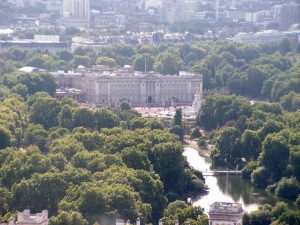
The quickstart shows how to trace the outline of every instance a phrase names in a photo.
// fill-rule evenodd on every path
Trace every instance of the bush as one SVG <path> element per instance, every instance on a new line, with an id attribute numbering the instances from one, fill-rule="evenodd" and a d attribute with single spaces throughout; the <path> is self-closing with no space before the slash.
<path id="1" fill-rule="evenodd" d="M 196 138 L 200 138 L 202 135 L 200 131 L 200 128 L 198 127 L 196 127 L 192 129 L 191 134 L 191 138 L 195 139 Z"/>
<path id="2" fill-rule="evenodd" d="M 286 178 L 284 177 L 279 181 L 275 190 L 275 194 L 279 196 L 288 198 L 292 199 L 296 199 L 300 192 L 300 185 L 296 178 L 292 177 L 293 178 Z"/>
<path id="3" fill-rule="evenodd" d="M 270 175 L 268 171 L 264 168 L 266 167 L 260 167 L 253 171 L 253 173 L 251 175 L 252 180 L 255 185 L 256 186 L 261 188 L 265 188 L 267 187 L 269 183 L 269 179 Z"/>
<path id="4" fill-rule="evenodd" d="M 197 143 L 199 147 L 204 147 L 202 148 L 206 147 L 207 143 L 206 145 L 206 138 L 202 136 L 203 137 L 200 137 Z"/>
<path id="5" fill-rule="evenodd" d="M 258 166 L 256 161 L 253 161 L 249 162 L 247 166 L 242 170 L 242 178 L 245 179 L 251 179 L 251 175 L 253 172 L 257 167 Z"/>
<path id="6" fill-rule="evenodd" d="M 298 195 L 297 200 L 296 198 L 295 204 L 297 208 L 300 208 L 300 195 Z"/>

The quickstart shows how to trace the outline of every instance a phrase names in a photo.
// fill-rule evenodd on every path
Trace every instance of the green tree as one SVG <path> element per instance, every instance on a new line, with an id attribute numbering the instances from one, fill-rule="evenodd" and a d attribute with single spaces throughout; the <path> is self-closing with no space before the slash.
<path id="1" fill-rule="evenodd" d="M 286 169 L 288 162 L 290 154 L 290 150 L 286 142 L 287 141 L 284 141 L 282 137 L 276 136 L 275 134 L 271 134 L 267 136 L 262 145 L 262 151 L 259 157 L 259 161 L 261 165 L 265 167 L 271 174 L 273 179 L 277 181 L 281 178 L 282 174 Z"/>
<path id="2" fill-rule="evenodd" d="M 113 58 L 107 57 L 100 57 L 96 60 L 96 64 L 99 65 L 103 65 L 107 66 L 111 68 L 116 67 L 116 65 L 117 65 L 115 60 Z"/>
<path id="3" fill-rule="evenodd" d="M 50 214 L 54 214 L 58 212 L 58 202 L 62 199 L 65 194 L 66 187 L 66 183 L 61 177 L 56 174 L 52 173 L 47 173 L 43 174 L 35 174 L 28 180 L 22 180 L 20 183 L 16 183 L 12 188 L 12 208 L 16 210 L 20 210 L 28 207 L 35 211 L 41 211 L 46 208 L 49 210 Z"/>
<path id="4" fill-rule="evenodd" d="M 279 196 L 288 198 L 292 199 L 296 199 L 297 197 L 300 193 L 300 185 L 297 179 L 293 177 L 294 178 L 286 178 L 284 177 L 278 182 L 276 186 L 277 186 L 275 190 L 275 194 Z"/>
<path id="5" fill-rule="evenodd" d="M 73 117 L 73 127 L 80 127 L 82 126 L 88 128 L 93 128 L 96 126 L 94 116 L 93 111 L 88 108 L 82 107 L 75 109 L 75 111 Z"/>
<path id="6" fill-rule="evenodd" d="M 256 170 L 255 169 L 251 175 L 251 178 L 255 186 L 262 188 L 268 187 L 267 186 L 269 183 L 270 185 L 270 174 L 268 170 L 267 171 L 265 167 L 258 167 Z"/>
<path id="7" fill-rule="evenodd" d="M 58 56 L 60 60 L 67 61 L 67 62 L 71 61 L 74 57 L 73 54 L 67 51 L 60 51 L 59 53 L 58 51 Z"/>
<path id="8" fill-rule="evenodd" d="M 191 134 L 191 138 L 200 138 L 202 135 L 200 131 L 200 128 L 198 127 L 196 127 L 192 129 Z"/>
<path id="9" fill-rule="evenodd" d="M 17 84 L 12 88 L 12 92 L 17 94 L 21 96 L 24 100 L 26 100 L 28 95 L 28 90 L 27 86 L 26 86 L 22 84 L 19 83 Z"/>
<path id="10" fill-rule="evenodd" d="M 171 202 L 165 210 L 164 215 L 162 219 L 164 224 L 170 225 L 175 223 L 177 219 L 180 224 L 190 224 L 205 225 L 208 223 L 208 219 L 206 215 L 204 213 L 202 208 L 189 205 L 186 203 L 178 200 L 174 202 Z"/>
<path id="11" fill-rule="evenodd" d="M 182 124 L 182 109 L 180 108 L 178 109 L 176 109 L 176 110 L 173 121 L 173 125 L 176 126 L 176 125 L 181 126 Z"/>
<path id="12" fill-rule="evenodd" d="M 154 57 L 152 55 L 148 54 L 145 54 L 141 55 L 136 55 L 133 62 L 133 66 L 136 71 L 140 71 L 143 72 L 147 71 L 148 72 L 153 70 L 154 61 Z"/>
<path id="13" fill-rule="evenodd" d="M 290 40 L 284 39 L 280 41 L 278 46 L 280 53 L 284 55 L 289 52 L 291 51 L 291 45 L 289 41 Z"/>
<path id="14" fill-rule="evenodd" d="M 59 126 L 63 127 L 64 128 L 71 129 L 73 126 L 73 114 L 71 106 L 67 105 L 64 105 L 58 115 L 58 122 Z"/>
<path id="15" fill-rule="evenodd" d="M 124 150 L 123 150 L 121 154 L 121 156 L 125 164 L 130 168 L 132 168 L 138 170 L 143 170 L 150 171 L 152 167 L 152 166 L 149 160 L 148 159 L 147 154 L 141 151 L 132 148 L 128 148 Z"/>
<path id="16" fill-rule="evenodd" d="M 94 113 L 95 121 L 97 125 L 96 125 L 98 130 L 100 130 L 103 128 L 111 128 L 116 127 L 119 125 L 120 119 L 118 115 L 114 114 L 111 110 L 107 109 L 101 109 L 99 110 L 98 110 Z"/>
<path id="17" fill-rule="evenodd" d="M 13 137 L 11 133 L 8 129 L 1 125 L 0 126 L 0 149 L 3 149 L 12 145 L 13 143 Z"/>
<path id="18" fill-rule="evenodd" d="M 300 94 L 296 94 L 295 92 L 291 92 L 287 95 L 284 95 L 284 96 L 280 98 L 280 103 L 283 107 L 285 110 L 292 111 L 298 111 L 296 110 L 300 109 Z"/>
<path id="19" fill-rule="evenodd" d="M 30 121 L 33 123 L 37 124 L 41 124 L 47 129 L 54 127 L 58 125 L 58 115 L 61 109 L 61 107 L 60 102 L 56 99 L 50 97 L 46 97 L 44 98 L 40 98 L 34 103 L 30 109 Z"/>
<path id="20" fill-rule="evenodd" d="M 211 158 L 212 156 L 213 165 L 218 166 L 228 166 L 226 167 L 234 166 L 235 162 L 235 161 L 239 156 L 240 158 L 240 152 L 237 146 L 237 140 L 238 134 L 236 129 L 234 128 L 227 127 L 221 130 L 220 130 L 218 134 L 215 139 L 216 145 L 215 144 L 216 149 L 212 153 Z"/>
<path id="21" fill-rule="evenodd" d="M 65 32 L 66 35 L 70 35 L 73 36 L 77 34 L 80 34 L 81 33 L 80 29 L 79 29 L 75 27 L 66 27 Z"/>
<path id="22" fill-rule="evenodd" d="M 178 125 L 171 127 L 170 132 L 173 134 L 177 135 L 180 141 L 183 141 L 184 139 L 184 132 L 185 134 L 183 127 Z"/>
<path id="23" fill-rule="evenodd" d="M 10 208 L 9 207 L 11 199 L 11 193 L 5 188 L 0 187 L 0 215 L 4 215 L 8 212 Z"/>
<path id="24" fill-rule="evenodd" d="M 68 160 L 72 159 L 70 158 L 77 153 L 85 150 L 83 144 L 78 141 L 73 137 L 69 136 L 64 136 L 53 141 L 49 147 L 51 153 L 62 153 Z"/>
<path id="25" fill-rule="evenodd" d="M 72 61 L 72 64 L 74 68 L 78 67 L 79 66 L 83 66 L 87 68 L 91 66 L 90 58 L 87 56 L 75 55 Z"/>
<path id="26" fill-rule="evenodd" d="M 179 74 L 179 71 L 182 69 L 183 63 L 179 56 L 173 55 L 172 53 L 166 52 L 168 53 L 163 53 L 159 54 L 156 60 L 154 65 L 154 69 L 163 74 L 171 74 L 169 75 Z"/>
<path id="27" fill-rule="evenodd" d="M 24 134 L 24 145 L 27 146 L 34 144 L 32 145 L 37 145 L 41 150 L 45 150 L 45 146 L 48 140 L 48 133 L 41 124 L 29 124 L 27 128 L 25 129 Z"/>
<path id="28" fill-rule="evenodd" d="M 256 132 L 249 130 L 245 130 L 240 139 L 240 146 L 242 153 L 242 154 L 245 158 L 254 160 L 257 159 L 260 152 L 261 144 L 261 142 Z"/>
<path id="29" fill-rule="evenodd" d="M 51 225 L 62 225 L 60 224 L 69 225 L 88 225 L 88 221 L 85 219 L 83 217 L 81 213 L 72 211 L 67 211 L 69 212 L 62 211 L 56 216 L 51 217 L 49 223 Z"/>
<path id="30" fill-rule="evenodd" d="M 123 111 L 129 111 L 131 108 L 130 104 L 128 104 L 130 103 L 124 100 L 122 101 L 121 101 L 120 105 L 120 109 Z"/>

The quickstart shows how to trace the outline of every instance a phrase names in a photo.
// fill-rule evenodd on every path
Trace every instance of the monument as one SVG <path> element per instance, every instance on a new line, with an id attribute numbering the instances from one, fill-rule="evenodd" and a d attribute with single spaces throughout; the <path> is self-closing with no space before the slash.
<path id="1" fill-rule="evenodd" d="M 243 210 L 242 205 L 238 203 L 220 202 L 214 202 L 210 207 L 210 209 L 208 213 L 209 215 L 209 225 L 224 225 L 222 224 L 231 225 L 242 225 L 243 223 L 243 219 L 242 221 L 243 215 Z"/>

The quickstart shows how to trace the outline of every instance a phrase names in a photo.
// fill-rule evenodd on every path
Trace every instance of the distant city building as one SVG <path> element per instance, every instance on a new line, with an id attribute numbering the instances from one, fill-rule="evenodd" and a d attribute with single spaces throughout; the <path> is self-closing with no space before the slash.
<path id="1" fill-rule="evenodd" d="M 115 12 L 103 12 L 93 16 L 93 19 L 92 26 L 96 28 L 107 29 L 115 29 L 120 30 L 125 28 L 125 18 L 124 14 L 118 14 Z"/>
<path id="2" fill-rule="evenodd" d="M 53 52 L 57 51 L 68 50 L 68 46 L 66 42 L 60 42 L 59 40 L 59 36 L 51 35 L 35 35 L 33 39 L 24 40 L 0 41 L 0 52 L 8 48 L 13 47 L 17 47 L 29 49 L 38 49 L 42 51 L 43 52 Z"/>
<path id="3" fill-rule="evenodd" d="M 66 27 L 74 26 L 79 28 L 88 29 L 90 25 L 90 0 L 63 0 L 62 13 L 62 25 Z"/>
<path id="4" fill-rule="evenodd" d="M 44 71 L 46 70 L 42 69 L 36 67 L 26 66 L 21 68 L 20 68 L 17 70 L 21 73 L 29 73 L 42 72 L 46 72 Z"/>
<path id="5" fill-rule="evenodd" d="M 85 94 L 87 103 L 92 103 L 101 106 L 117 106 L 121 100 L 127 100 L 134 106 L 158 106 L 187 105 L 192 105 L 197 92 L 197 102 L 202 95 L 202 76 L 199 74 L 193 74 L 186 72 L 182 72 L 178 75 L 162 75 L 154 72 L 144 73 L 133 71 L 131 67 L 125 67 L 121 69 L 110 69 L 104 66 L 96 66 L 88 70 L 81 67 L 77 72 L 70 72 L 66 73 L 60 70 L 56 75 L 60 90 L 61 89 L 66 88 L 74 88 L 82 90 Z"/>
<path id="6" fill-rule="evenodd" d="M 8 28 L 6 29 L 0 29 L 0 38 L 5 38 L 12 37 L 13 33 L 14 35 L 14 30 Z"/>
<path id="7" fill-rule="evenodd" d="M 298 36 L 299 35 L 295 32 L 282 32 L 275 30 L 266 30 L 262 31 L 254 33 L 239 33 L 229 40 L 232 40 L 236 42 L 251 44 L 256 44 L 265 43 L 276 42 L 280 41 L 284 39 L 288 39 L 292 42 L 297 42 Z"/>
<path id="8" fill-rule="evenodd" d="M 220 202 L 216 202 L 211 205 L 208 213 L 209 215 L 209 225 L 224 225 L 222 224 L 231 225 L 242 225 L 243 223 L 243 209 L 241 205 L 242 204 L 236 203 Z"/>
<path id="9" fill-rule="evenodd" d="M 32 214 L 31 215 L 30 210 L 27 209 L 22 212 L 18 212 L 17 216 L 17 220 L 16 222 L 14 217 L 10 218 L 7 224 L 0 224 L 3 225 L 49 225 L 48 212 L 47 210 L 44 210 L 40 213 Z"/>
<path id="10" fill-rule="evenodd" d="M 296 23 L 300 23 L 300 4 L 291 2 L 283 5 L 282 5 L 280 9 L 279 20 L 280 29 L 285 30 L 287 30 L 292 24 Z"/>

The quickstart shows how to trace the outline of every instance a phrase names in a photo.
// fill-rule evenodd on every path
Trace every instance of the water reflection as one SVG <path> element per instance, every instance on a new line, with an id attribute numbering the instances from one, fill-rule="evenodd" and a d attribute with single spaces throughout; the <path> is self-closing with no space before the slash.
<path id="1" fill-rule="evenodd" d="M 259 189 L 254 187 L 251 183 L 251 181 L 242 179 L 240 176 L 234 175 L 225 175 L 221 176 L 207 176 L 205 181 L 210 191 L 205 195 L 201 195 L 193 199 L 193 205 L 200 206 L 205 209 L 207 213 L 210 205 L 216 201 L 238 202 L 242 204 L 244 209 L 249 212 L 257 209 L 259 205 L 265 204 L 269 204 L 274 205 L 278 201 L 286 201 L 292 208 L 293 204 L 292 201 L 288 201 L 279 197 L 271 196 L 263 189 Z M 184 155 L 187 157 L 187 160 L 191 166 L 197 170 L 201 171 L 205 171 L 210 169 L 211 163 L 210 159 L 206 157 L 200 156 L 196 150 L 189 147 L 185 147 Z"/>

